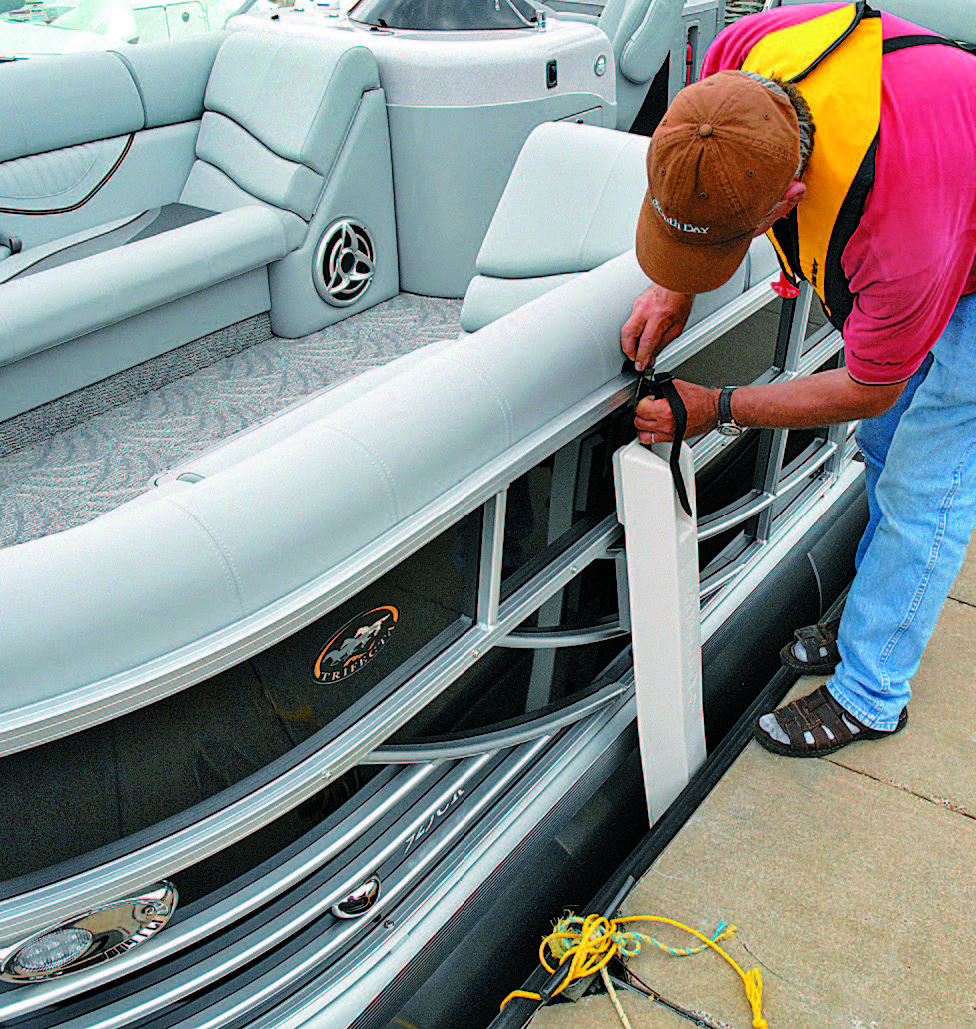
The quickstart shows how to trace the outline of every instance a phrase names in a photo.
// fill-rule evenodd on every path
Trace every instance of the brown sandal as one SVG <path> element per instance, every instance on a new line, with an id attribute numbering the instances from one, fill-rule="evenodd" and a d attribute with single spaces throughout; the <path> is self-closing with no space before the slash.
<path id="1" fill-rule="evenodd" d="M 797 757 L 814 757 L 829 754 L 853 742 L 883 738 L 892 735 L 905 727 L 908 719 L 907 707 L 902 710 L 895 729 L 890 731 L 877 730 L 865 726 L 842 707 L 827 690 L 824 685 L 806 696 L 799 698 L 772 713 L 779 726 L 789 739 L 789 743 L 783 743 L 776 739 L 757 721 L 754 730 L 754 736 L 761 746 L 776 754 Z"/>
<path id="2" fill-rule="evenodd" d="M 794 632 L 794 641 L 781 650 L 780 655 L 783 664 L 805 675 L 829 674 L 841 660 L 837 644 L 837 636 L 840 622 L 839 618 L 831 621 L 818 623 L 798 629 Z M 795 647 L 798 643 L 802 645 L 808 658 L 815 656 L 816 660 L 801 661 L 795 654 Z"/>

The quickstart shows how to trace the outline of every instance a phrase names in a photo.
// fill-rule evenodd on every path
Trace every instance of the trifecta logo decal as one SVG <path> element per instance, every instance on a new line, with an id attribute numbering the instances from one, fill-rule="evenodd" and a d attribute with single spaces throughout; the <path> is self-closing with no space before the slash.
<path id="1" fill-rule="evenodd" d="M 398 608 L 391 606 L 382 606 L 363 613 L 351 620 L 333 636 L 316 659 L 313 669 L 314 678 L 321 683 L 333 683 L 345 679 L 366 666 L 389 641 L 396 627 L 399 615 Z"/>

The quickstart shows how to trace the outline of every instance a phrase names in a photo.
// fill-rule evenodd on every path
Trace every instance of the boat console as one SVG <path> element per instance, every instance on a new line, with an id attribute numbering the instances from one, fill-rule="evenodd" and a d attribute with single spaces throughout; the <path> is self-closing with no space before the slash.
<path id="1" fill-rule="evenodd" d="M 386 99 L 395 186 L 399 201 L 397 220 L 401 288 L 426 295 L 461 298 L 474 271 L 475 257 L 519 150 L 533 128 L 545 122 L 564 120 L 608 127 L 616 126 L 614 60 L 609 38 L 593 25 L 548 17 L 525 4 L 535 23 L 514 15 L 518 8 L 500 5 L 511 13 L 503 27 L 488 27 L 501 18 L 473 18 L 468 11 L 495 10 L 491 4 L 436 4 L 430 18 L 410 17 L 415 5 L 428 14 L 428 5 L 390 4 L 358 6 L 346 17 L 332 18 L 315 6 L 281 9 L 279 14 L 244 14 L 230 20 L 229 29 L 272 34 L 275 38 L 299 37 L 347 47 L 366 46 L 375 58 Z M 546 185 L 542 182 L 533 203 L 545 207 Z"/>

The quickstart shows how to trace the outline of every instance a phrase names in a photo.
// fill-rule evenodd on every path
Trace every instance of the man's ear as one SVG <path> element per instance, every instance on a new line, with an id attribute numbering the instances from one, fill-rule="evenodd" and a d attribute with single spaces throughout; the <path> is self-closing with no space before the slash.
<path id="1" fill-rule="evenodd" d="M 806 184 L 795 179 L 788 187 L 783 197 L 783 201 L 788 201 L 794 206 L 804 198 L 806 191 Z"/>

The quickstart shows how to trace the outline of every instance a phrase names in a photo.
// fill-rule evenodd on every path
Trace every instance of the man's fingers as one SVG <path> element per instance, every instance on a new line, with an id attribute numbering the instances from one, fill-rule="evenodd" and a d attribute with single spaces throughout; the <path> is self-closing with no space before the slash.
<path id="1" fill-rule="evenodd" d="M 661 334 L 659 325 L 655 323 L 652 328 L 650 321 L 645 326 L 635 356 L 635 366 L 637 371 L 643 371 L 652 360 L 659 348 L 659 344 L 663 338 Z"/>
<path id="2" fill-rule="evenodd" d="M 649 319 L 645 325 L 635 357 L 636 369 L 641 372 L 648 365 L 661 350 L 681 334 L 682 327 L 671 324 L 664 323 L 659 319 Z"/>
<path id="3" fill-rule="evenodd" d="M 692 296 L 671 292 L 653 284 L 635 300 L 630 317 L 621 329 L 621 349 L 634 362 L 638 371 L 642 371 L 651 364 L 661 349 L 679 335 L 687 320 L 693 300 Z"/>
<path id="4" fill-rule="evenodd" d="M 632 361 L 636 359 L 637 354 L 638 342 L 644 323 L 633 315 L 624 325 L 621 331 L 621 348 L 625 355 Z"/>
<path id="5" fill-rule="evenodd" d="M 667 401 L 662 399 L 645 398 L 638 404 L 635 414 L 635 425 L 641 435 L 654 433 L 657 443 L 672 438 L 674 430 L 674 421 L 670 406 Z"/>

